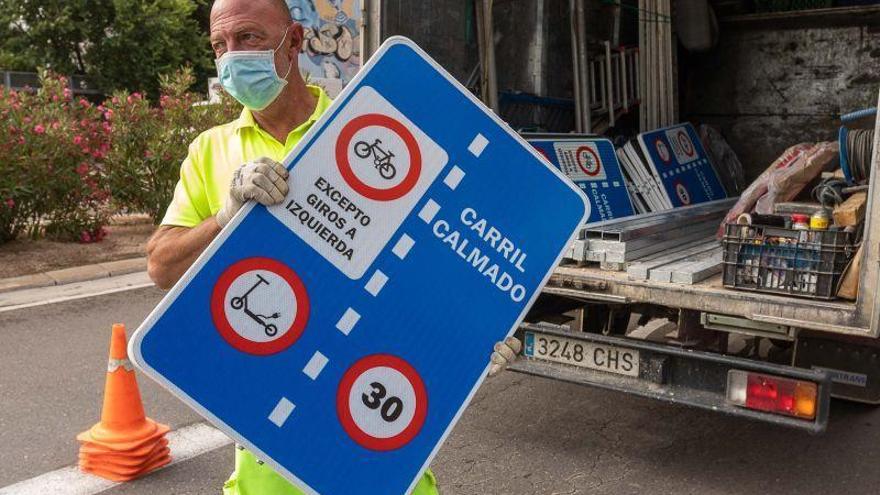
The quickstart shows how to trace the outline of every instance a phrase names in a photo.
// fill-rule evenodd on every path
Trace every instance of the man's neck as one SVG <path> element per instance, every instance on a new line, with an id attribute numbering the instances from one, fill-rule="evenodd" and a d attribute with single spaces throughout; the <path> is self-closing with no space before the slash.
<path id="1" fill-rule="evenodd" d="M 290 82 L 274 102 L 264 110 L 252 112 L 255 120 L 259 126 L 281 143 L 285 143 L 289 133 L 307 120 L 313 113 L 317 104 L 317 98 L 309 91 L 304 82 L 300 80 Z"/>

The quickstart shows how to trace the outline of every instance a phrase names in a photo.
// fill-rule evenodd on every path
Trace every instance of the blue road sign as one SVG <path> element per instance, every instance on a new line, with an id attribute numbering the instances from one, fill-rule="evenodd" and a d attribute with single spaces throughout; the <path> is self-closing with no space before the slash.
<path id="1" fill-rule="evenodd" d="M 726 198 L 726 193 L 693 126 L 689 122 L 640 134 L 638 138 L 642 150 L 652 167 L 655 175 L 661 182 L 665 192 L 674 207 L 683 206 Z"/>
<path id="2" fill-rule="evenodd" d="M 389 39 L 284 161 L 290 172 L 290 193 L 283 204 L 268 208 L 250 203 L 229 223 L 132 337 L 129 352 L 139 367 L 306 492 L 328 494 L 370 493 L 403 494 L 413 487 L 484 378 L 492 345 L 514 331 L 590 210 L 585 196 L 408 39 Z"/>
<path id="3" fill-rule="evenodd" d="M 590 200 L 592 208 L 589 222 L 596 222 L 629 216 L 635 213 L 613 145 L 607 138 L 531 138 L 526 140 L 578 186 Z"/>

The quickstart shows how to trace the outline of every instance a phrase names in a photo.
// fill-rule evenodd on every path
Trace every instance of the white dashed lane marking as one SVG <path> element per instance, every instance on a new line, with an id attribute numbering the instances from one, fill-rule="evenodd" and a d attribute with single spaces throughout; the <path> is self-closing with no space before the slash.
<path id="1" fill-rule="evenodd" d="M 392 249 L 392 251 L 399 259 L 404 259 L 413 246 L 415 242 L 411 237 L 404 233 L 401 238 L 397 242 Z"/>
<path id="2" fill-rule="evenodd" d="M 465 174 L 463 170 L 457 166 L 453 166 L 449 173 L 448 173 L 444 179 L 444 182 L 450 189 L 455 190 L 463 178 Z"/>
<path id="3" fill-rule="evenodd" d="M 268 418 L 271 422 L 280 428 L 282 427 L 296 406 L 286 398 L 282 397 L 271 412 Z"/>
<path id="4" fill-rule="evenodd" d="M 388 278 L 382 271 L 376 270 L 367 283 L 364 289 L 373 296 L 377 296 L 384 286 L 388 280 Z"/>
<path id="5" fill-rule="evenodd" d="M 360 314 L 351 308 L 348 308 L 338 322 L 337 321 L 336 327 L 339 331 L 346 335 L 348 335 L 351 331 L 360 318 Z"/>
<path id="6" fill-rule="evenodd" d="M 440 205 L 434 201 L 429 199 L 420 211 L 418 215 L 421 219 L 427 223 L 431 223 L 436 215 L 440 209 Z"/>
<path id="7" fill-rule="evenodd" d="M 329 361 L 327 357 L 320 352 L 316 351 L 303 369 L 303 372 L 313 380 L 315 380 Z"/>
<path id="8" fill-rule="evenodd" d="M 489 142 L 482 134 L 477 134 L 468 147 L 468 149 L 475 157 L 479 157 L 487 146 Z"/>

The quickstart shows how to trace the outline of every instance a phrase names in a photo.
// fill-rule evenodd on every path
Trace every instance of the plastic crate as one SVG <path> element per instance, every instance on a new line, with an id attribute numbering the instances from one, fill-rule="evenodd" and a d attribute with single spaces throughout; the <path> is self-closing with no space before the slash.
<path id="1" fill-rule="evenodd" d="M 807 231 L 755 225 L 743 225 L 728 223 L 725 227 L 725 235 L 722 242 L 723 250 L 723 283 L 725 287 L 746 290 L 828 300 L 836 298 L 838 282 L 855 250 L 852 233 L 840 231 Z"/>

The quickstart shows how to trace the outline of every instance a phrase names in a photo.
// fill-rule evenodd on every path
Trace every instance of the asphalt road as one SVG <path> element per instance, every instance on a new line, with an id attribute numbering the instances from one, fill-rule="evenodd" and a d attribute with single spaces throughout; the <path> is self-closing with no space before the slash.
<path id="1" fill-rule="evenodd" d="M 487 381 L 433 463 L 443 494 L 637 494 L 653 493 L 736 494 L 744 493 L 783 494 L 876 493 L 880 484 L 880 469 L 876 468 L 880 436 L 880 409 L 839 402 L 833 404 L 829 431 L 820 437 L 753 422 L 508 372 Z M 77 445 L 74 436 L 94 423 L 99 416 L 110 325 L 121 320 L 133 330 L 161 297 L 160 290 L 142 289 L 116 294 L 1 313 L 0 317 L 0 488 L 76 462 Z M 227 446 L 175 465 L 136 482 L 120 485 L 104 494 L 217 494 L 232 467 L 233 449 Z M 143 376 L 140 382 L 149 416 L 178 427 L 202 421 L 195 413 Z"/>

